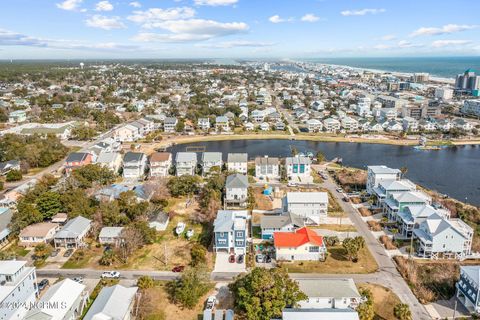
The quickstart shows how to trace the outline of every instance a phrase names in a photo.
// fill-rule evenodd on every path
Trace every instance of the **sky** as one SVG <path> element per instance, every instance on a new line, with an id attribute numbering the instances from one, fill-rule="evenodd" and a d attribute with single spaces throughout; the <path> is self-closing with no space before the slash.
<path id="1" fill-rule="evenodd" d="M 227 0 L 0 0 L 0 59 L 37 59 L 170 58 L 269 58 L 372 57 L 433 56 L 480 56 L 480 21 L 478 17 L 480 1 L 468 0 Z"/>

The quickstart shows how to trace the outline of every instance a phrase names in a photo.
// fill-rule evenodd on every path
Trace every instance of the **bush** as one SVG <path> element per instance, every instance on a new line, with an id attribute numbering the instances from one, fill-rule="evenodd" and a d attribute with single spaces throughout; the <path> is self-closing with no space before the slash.
<path id="1" fill-rule="evenodd" d="M 200 244 L 196 243 L 191 249 L 190 251 L 191 257 L 191 264 L 192 266 L 196 266 L 200 264 L 205 264 L 206 262 L 206 257 L 207 251 L 205 247 Z"/>
<path id="2" fill-rule="evenodd" d="M 371 216 L 372 214 L 372 212 L 368 209 L 364 207 L 362 207 L 358 209 L 360 213 L 363 217 Z"/>
<path id="3" fill-rule="evenodd" d="M 6 175 L 6 181 L 8 182 L 19 181 L 23 178 L 22 174 L 20 170 L 10 170 Z"/>
<path id="4" fill-rule="evenodd" d="M 394 315 L 397 319 L 402 320 L 411 320 L 412 318 L 411 312 L 409 308 L 408 304 L 402 303 L 398 303 L 394 308 Z"/>
<path id="5" fill-rule="evenodd" d="M 374 220 L 369 220 L 371 221 L 367 221 L 368 227 L 369 225 L 370 230 L 375 231 L 381 231 L 382 229 L 382 227 L 380 223 Z"/>
<path id="6" fill-rule="evenodd" d="M 382 235 L 380 238 L 380 242 L 384 245 L 387 250 L 390 250 L 397 249 L 397 248 L 394 243 L 393 243 L 391 238 L 386 235 Z"/>
<path id="7" fill-rule="evenodd" d="M 137 286 L 141 289 L 146 289 L 154 287 L 155 283 L 153 279 L 149 276 L 141 276 L 137 281 Z"/>

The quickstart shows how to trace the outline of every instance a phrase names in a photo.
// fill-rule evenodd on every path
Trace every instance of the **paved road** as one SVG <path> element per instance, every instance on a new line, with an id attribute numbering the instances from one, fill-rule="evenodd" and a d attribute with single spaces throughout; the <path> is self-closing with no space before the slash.
<path id="1" fill-rule="evenodd" d="M 365 275 L 365 279 L 370 278 L 369 282 L 375 282 L 390 288 L 395 292 L 402 302 L 407 303 L 410 307 L 414 319 L 424 320 L 425 319 L 431 319 L 425 308 L 418 300 L 412 292 L 396 268 L 394 263 L 369 229 L 367 224 L 362 220 L 360 215 L 354 207 L 349 203 L 342 201 L 343 195 L 336 191 L 337 185 L 330 178 L 324 181 L 322 186 L 329 190 L 337 200 L 341 207 L 349 216 L 351 220 L 356 227 L 360 235 L 364 237 L 366 244 L 374 257 L 379 267 L 379 271 L 371 275 Z"/>

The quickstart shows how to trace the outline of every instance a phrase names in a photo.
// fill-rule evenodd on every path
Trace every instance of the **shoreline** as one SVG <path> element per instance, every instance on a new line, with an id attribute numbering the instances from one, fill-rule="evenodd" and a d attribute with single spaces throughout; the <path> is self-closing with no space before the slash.
<path id="1" fill-rule="evenodd" d="M 323 136 L 319 135 L 297 135 L 293 136 L 285 134 L 233 134 L 231 135 L 223 135 L 181 136 L 173 136 L 173 138 L 167 138 L 163 137 L 162 141 L 155 143 L 158 147 L 169 147 L 175 144 L 184 144 L 202 142 L 218 141 L 241 140 L 291 140 L 326 142 L 357 143 L 380 144 L 386 145 L 407 146 L 418 146 L 418 140 L 400 139 L 370 139 L 362 137 Z M 443 146 L 447 147 L 467 145 L 480 145 L 480 138 L 475 140 L 457 140 L 447 141 L 433 140 L 428 143 L 428 146 Z"/>

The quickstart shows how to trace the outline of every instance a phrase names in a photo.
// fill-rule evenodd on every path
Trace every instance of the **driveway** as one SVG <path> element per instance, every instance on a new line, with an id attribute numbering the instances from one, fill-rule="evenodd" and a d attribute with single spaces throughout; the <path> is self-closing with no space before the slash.
<path id="1" fill-rule="evenodd" d="M 245 260 L 240 264 L 236 262 L 231 264 L 228 260 L 230 254 L 223 252 L 217 252 L 216 255 L 215 263 L 215 267 L 213 272 L 218 273 L 228 273 L 232 272 L 241 273 L 246 271 Z"/>

